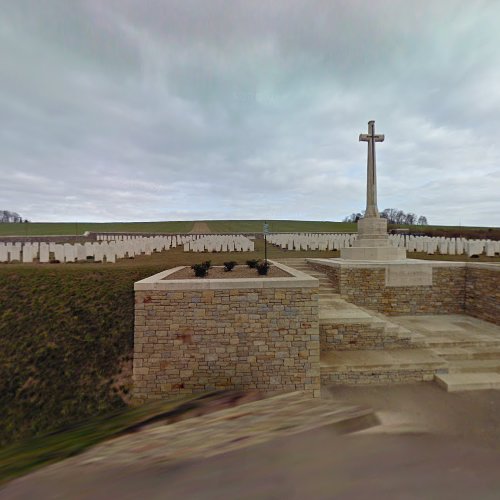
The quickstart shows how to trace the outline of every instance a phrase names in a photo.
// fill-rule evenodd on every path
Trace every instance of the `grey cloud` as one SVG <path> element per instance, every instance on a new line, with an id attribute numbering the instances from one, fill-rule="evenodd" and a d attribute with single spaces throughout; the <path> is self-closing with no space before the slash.
<path id="1" fill-rule="evenodd" d="M 356 138 L 372 118 L 387 141 L 378 146 L 380 208 L 392 206 L 427 215 L 432 223 L 499 224 L 498 178 L 500 158 L 496 130 L 500 99 L 497 83 L 500 70 L 498 23 L 500 8 L 495 2 L 429 1 L 415 3 L 388 1 L 225 1 L 95 0 L 39 2 L 22 0 L 6 3 L 0 22 L 0 165 L 3 181 L 0 191 L 3 207 L 37 220 L 130 220 L 192 218 L 292 218 L 337 219 L 363 207 L 366 149 Z"/>

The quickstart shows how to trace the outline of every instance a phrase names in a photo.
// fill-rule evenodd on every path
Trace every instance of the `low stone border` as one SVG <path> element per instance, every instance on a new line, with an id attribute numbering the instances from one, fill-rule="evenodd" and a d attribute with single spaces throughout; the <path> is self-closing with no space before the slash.
<path id="1" fill-rule="evenodd" d="M 169 280 L 165 280 L 166 277 L 171 275 L 188 266 L 179 266 L 159 273 L 139 281 L 134 284 L 134 291 L 155 290 L 220 290 L 234 288 L 251 288 L 255 289 L 270 288 L 315 288 L 319 287 L 319 280 L 303 272 L 274 261 L 269 260 L 272 265 L 286 272 L 292 276 L 288 277 L 282 277 L 278 278 L 268 277 L 242 278 L 231 278 L 217 279 L 205 278 L 198 280 L 189 279 Z"/>

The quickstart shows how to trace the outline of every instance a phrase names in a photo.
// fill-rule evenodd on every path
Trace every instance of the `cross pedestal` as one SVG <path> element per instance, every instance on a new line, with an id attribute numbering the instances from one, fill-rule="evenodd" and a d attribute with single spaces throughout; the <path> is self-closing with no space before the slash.
<path id="1" fill-rule="evenodd" d="M 372 260 L 381 261 L 406 259 L 406 249 L 394 247 L 389 242 L 387 231 L 387 220 L 380 217 L 378 210 L 377 203 L 376 165 L 375 152 L 375 142 L 384 142 L 384 135 L 375 133 L 374 121 L 368 122 L 368 134 L 360 134 L 359 140 L 368 143 L 367 173 L 367 201 L 365 217 L 357 222 L 358 230 L 358 238 L 354 243 L 352 248 L 347 248 L 341 249 L 341 258 L 348 260 Z"/>

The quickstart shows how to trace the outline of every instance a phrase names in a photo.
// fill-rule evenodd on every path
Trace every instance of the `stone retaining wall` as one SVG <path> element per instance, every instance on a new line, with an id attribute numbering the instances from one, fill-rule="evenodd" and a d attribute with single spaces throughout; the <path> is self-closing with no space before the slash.
<path id="1" fill-rule="evenodd" d="M 435 368 L 417 368 L 413 369 L 405 369 L 362 371 L 354 371 L 356 370 L 332 372 L 321 370 L 321 383 L 327 385 L 377 385 L 396 384 L 411 383 L 425 381 L 432 381 L 436 372 Z"/>
<path id="2" fill-rule="evenodd" d="M 421 265 L 413 263 L 408 264 L 425 277 L 431 278 L 431 285 L 422 285 L 410 286 L 407 282 L 410 278 L 402 277 L 400 286 L 387 286 L 390 263 L 359 264 L 335 259 L 330 261 L 315 259 L 309 263 L 316 269 L 327 273 L 332 282 L 332 286 L 337 289 L 344 299 L 354 304 L 388 315 L 437 314 L 452 314 L 463 313 L 465 308 L 465 280 L 466 272 L 464 263 L 430 262 Z M 431 267 L 424 274 L 422 270 L 427 266 Z"/>
<path id="3" fill-rule="evenodd" d="M 400 336 L 394 331 L 388 331 L 384 323 L 340 322 L 320 322 L 320 348 L 322 352 L 352 350 L 367 350 L 406 348 L 410 348 L 419 347 L 413 343 L 409 337 Z"/>
<path id="4" fill-rule="evenodd" d="M 500 266 L 496 265 L 482 264 L 468 264 L 466 268 L 466 285 L 465 312 L 470 315 L 489 322 L 500 324 Z"/>
<path id="5" fill-rule="evenodd" d="M 255 388 L 270 394 L 300 390 L 319 396 L 320 379 L 319 362 L 318 280 L 280 265 L 293 274 L 294 278 L 275 278 L 179 280 L 162 280 L 166 272 L 135 284 L 135 293 L 134 398 L 138 401 L 214 389 Z"/>
<path id="6" fill-rule="evenodd" d="M 465 268 L 433 267 L 433 286 L 415 286 L 389 287 L 385 286 L 385 269 L 346 269 L 341 275 L 340 292 L 347 300 L 357 305 L 364 306 L 386 315 L 421 314 L 453 314 L 463 312 L 465 296 Z"/>

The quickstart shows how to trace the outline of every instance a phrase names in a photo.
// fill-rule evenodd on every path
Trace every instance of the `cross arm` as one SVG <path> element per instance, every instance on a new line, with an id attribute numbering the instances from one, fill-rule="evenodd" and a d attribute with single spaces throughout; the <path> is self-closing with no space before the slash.
<path id="1" fill-rule="evenodd" d="M 375 142 L 383 142 L 385 138 L 383 134 L 372 135 L 368 134 L 360 134 L 359 137 L 359 141 L 366 142 L 372 140 Z"/>

